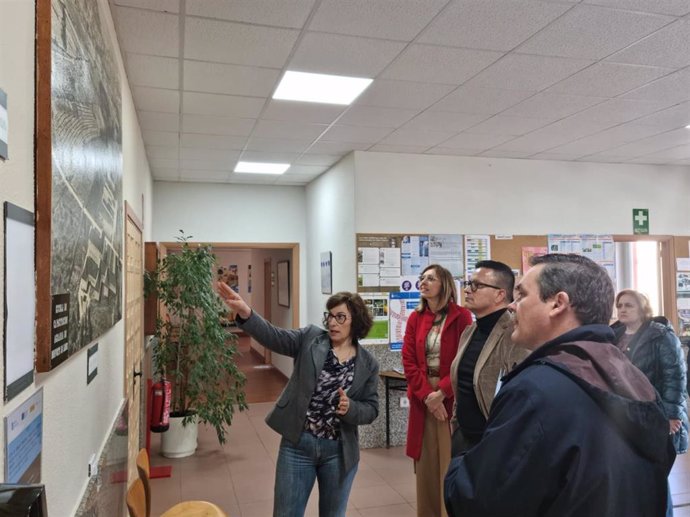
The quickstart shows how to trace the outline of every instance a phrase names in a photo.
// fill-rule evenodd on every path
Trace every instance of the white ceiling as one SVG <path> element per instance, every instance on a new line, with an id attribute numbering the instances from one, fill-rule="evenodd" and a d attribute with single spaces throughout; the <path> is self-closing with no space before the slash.
<path id="1" fill-rule="evenodd" d="M 154 179 L 159 180 L 304 185 L 353 150 L 598 162 L 690 165 L 690 69 L 690 0 L 109 0 Z M 350 107 L 272 100 L 271 96 L 285 69 L 375 78 L 371 86 Z M 291 167 L 282 177 L 232 173 L 238 160 L 292 163 Z"/>

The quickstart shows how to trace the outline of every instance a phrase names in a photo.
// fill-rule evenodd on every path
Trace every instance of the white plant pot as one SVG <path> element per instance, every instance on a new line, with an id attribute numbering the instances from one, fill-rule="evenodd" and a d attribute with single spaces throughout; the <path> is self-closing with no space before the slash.
<path id="1" fill-rule="evenodd" d="M 184 427 L 182 424 L 184 417 L 171 417 L 169 429 L 162 434 L 161 439 L 161 454 L 166 457 L 171 458 L 177 458 L 186 457 L 194 454 L 197 447 L 198 425 L 196 417 Z"/>

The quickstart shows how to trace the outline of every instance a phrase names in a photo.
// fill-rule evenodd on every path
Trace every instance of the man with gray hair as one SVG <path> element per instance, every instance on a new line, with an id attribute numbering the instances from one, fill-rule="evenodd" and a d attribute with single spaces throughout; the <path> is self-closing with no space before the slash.
<path id="1" fill-rule="evenodd" d="M 608 325 L 613 308 L 614 288 L 605 270 L 587 258 L 571 254 L 552 254 L 532 258 L 532 267 L 517 285 L 515 301 L 509 306 L 515 313 L 514 344 L 533 350 L 531 354 L 507 376 L 491 407 L 486 429 L 480 443 L 462 456 L 452 460 L 445 481 L 445 501 L 449 516 L 498 517 L 506 516 L 583 517 L 654 517 L 666 514 L 667 478 L 675 457 L 662 404 L 647 378 L 612 344 L 614 337 Z"/>

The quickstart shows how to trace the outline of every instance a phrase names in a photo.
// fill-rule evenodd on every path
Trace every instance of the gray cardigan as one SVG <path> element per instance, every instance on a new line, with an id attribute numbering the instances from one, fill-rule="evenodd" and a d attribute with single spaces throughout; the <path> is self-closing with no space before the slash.
<path id="1" fill-rule="evenodd" d="M 305 424 L 307 410 L 319 376 L 323 368 L 330 346 L 330 340 L 326 331 L 313 325 L 298 329 L 288 330 L 274 326 L 253 311 L 248 320 L 237 319 L 238 326 L 267 348 L 277 353 L 294 358 L 294 370 L 286 386 L 272 411 L 266 417 L 267 424 L 273 429 L 294 444 L 298 443 Z M 350 402 L 350 407 L 347 413 L 339 417 L 341 421 L 341 437 L 344 468 L 346 473 L 359 462 L 359 451 L 357 426 L 373 422 L 378 415 L 378 364 L 375 358 L 361 346 L 357 345 L 353 383 L 347 391 Z"/>

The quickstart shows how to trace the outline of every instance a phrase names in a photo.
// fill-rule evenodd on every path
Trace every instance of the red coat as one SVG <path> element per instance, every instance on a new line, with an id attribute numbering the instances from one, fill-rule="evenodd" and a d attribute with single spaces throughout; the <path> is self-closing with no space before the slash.
<path id="1" fill-rule="evenodd" d="M 407 323 L 402 351 L 402 361 L 408 385 L 407 391 L 410 405 L 406 450 L 406 454 L 415 460 L 419 460 L 421 454 L 426 406 L 424 402 L 425 397 L 434 391 L 428 381 L 425 346 L 426 337 L 436 316 L 428 309 L 421 313 L 414 310 Z M 471 312 L 451 302 L 441 335 L 440 358 L 440 376 L 439 387 L 446 396 L 444 403 L 450 419 L 454 400 L 450 377 L 450 366 L 457 352 L 460 337 L 465 327 L 472 323 Z"/>

